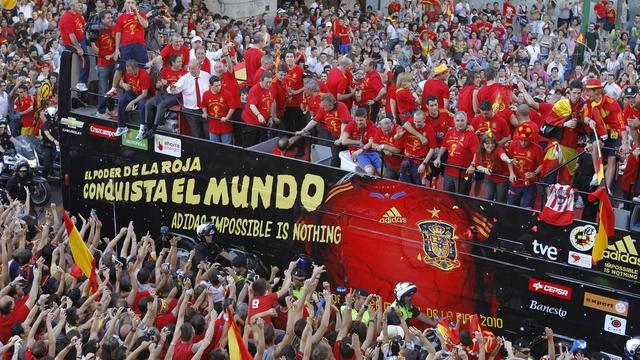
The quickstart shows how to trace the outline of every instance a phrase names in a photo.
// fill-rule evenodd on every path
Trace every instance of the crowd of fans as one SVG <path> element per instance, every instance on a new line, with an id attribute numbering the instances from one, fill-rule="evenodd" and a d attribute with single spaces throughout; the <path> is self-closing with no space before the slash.
<path id="1" fill-rule="evenodd" d="M 179 106 L 183 125 L 192 136 L 250 147 L 275 134 L 283 134 L 274 153 L 303 157 L 305 141 L 331 146 L 332 165 L 339 166 L 342 151 L 366 173 L 476 196 L 531 208 L 536 198 L 538 180 L 571 184 L 584 191 L 593 185 L 594 166 L 600 158 L 606 165 L 606 183 L 630 200 L 637 194 L 640 112 L 637 63 L 640 16 L 629 19 L 627 4 L 618 15 L 613 2 L 602 0 L 594 4 L 596 19 L 581 33 L 582 1 L 493 2 L 479 7 L 465 0 L 453 4 L 392 0 L 384 10 L 321 3 L 284 5 L 278 12 L 239 20 L 212 13 L 199 1 L 176 4 L 70 0 L 65 2 L 19 0 L 14 9 L 2 11 L 0 23 L 0 118 L 0 152 L 10 148 L 13 135 L 40 135 L 58 145 L 42 109 L 55 103 L 61 55 L 66 50 L 77 54 L 78 81 L 74 86 L 78 96 L 97 95 L 97 117 L 118 120 L 117 136 L 127 133 L 131 123 L 140 123 L 139 138 L 151 137 L 173 107 Z M 303 268 L 294 260 L 284 272 L 275 267 L 261 277 L 254 273 L 243 256 L 230 256 L 213 245 L 213 229 L 200 233 L 204 248 L 183 259 L 178 256 L 178 238 L 137 237 L 132 224 L 111 239 L 101 237 L 101 221 L 94 216 L 76 222 L 96 260 L 98 289 L 94 291 L 71 259 L 65 229 L 53 207 L 38 223 L 29 217 L 28 200 L 26 206 L 15 200 L 0 209 L 1 240 L 0 352 L 4 358 L 117 359 L 227 359 L 230 316 L 239 324 L 245 343 L 255 358 L 372 359 L 384 358 L 449 359 L 512 357 L 528 359 L 530 349 L 525 341 L 512 342 L 466 329 L 453 339 L 433 330 L 421 331 L 411 325 L 436 325 L 411 304 L 412 284 L 398 283 L 393 306 L 383 309 L 381 296 L 357 288 L 335 303 L 335 290 L 321 280 L 323 267 Z M 543 161 L 550 152 L 563 154 L 565 171 L 550 171 Z M 582 350 L 559 349 L 566 359 L 589 356 Z M 551 329 L 546 330 L 549 359 L 557 355 Z M 246 79 L 239 83 L 234 73 L 244 64 Z"/>

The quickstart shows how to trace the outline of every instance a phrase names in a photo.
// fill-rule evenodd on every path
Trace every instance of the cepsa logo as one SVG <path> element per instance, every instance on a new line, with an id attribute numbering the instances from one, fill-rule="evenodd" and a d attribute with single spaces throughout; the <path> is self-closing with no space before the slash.
<path id="1" fill-rule="evenodd" d="M 534 278 L 530 278 L 529 283 L 529 291 L 530 291 L 556 297 L 565 300 L 570 300 L 572 295 L 572 289 L 568 287 L 561 285 L 536 279 Z"/>

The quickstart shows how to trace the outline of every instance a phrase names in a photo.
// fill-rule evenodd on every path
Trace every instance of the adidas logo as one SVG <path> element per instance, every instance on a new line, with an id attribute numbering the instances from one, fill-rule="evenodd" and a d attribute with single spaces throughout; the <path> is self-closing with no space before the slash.
<path id="1" fill-rule="evenodd" d="M 405 223 L 407 222 L 406 218 L 402 216 L 396 208 L 397 207 L 392 207 L 380 218 L 379 222 L 382 223 L 388 223 L 386 224 L 395 223 Z"/>
<path id="2" fill-rule="evenodd" d="M 626 263 L 632 265 L 640 265 L 640 257 L 638 256 L 638 252 L 633 240 L 630 236 L 626 236 L 622 239 L 617 241 L 613 244 L 609 245 L 604 252 L 604 258 L 618 261 Z"/>

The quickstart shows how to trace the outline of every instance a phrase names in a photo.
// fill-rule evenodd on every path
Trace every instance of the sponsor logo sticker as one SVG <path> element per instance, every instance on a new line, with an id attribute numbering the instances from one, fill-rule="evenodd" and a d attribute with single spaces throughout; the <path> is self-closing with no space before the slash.
<path id="1" fill-rule="evenodd" d="M 603 272 L 609 274 L 626 279 L 639 280 L 638 273 L 640 269 L 640 257 L 635 243 L 636 241 L 629 236 L 625 236 L 624 238 L 616 241 L 608 246 L 604 252 L 604 265 Z"/>
<path id="2" fill-rule="evenodd" d="M 460 263 L 457 257 L 457 253 L 455 227 L 449 223 L 437 220 L 426 220 L 418 223 L 418 227 L 423 237 L 423 248 L 424 254 L 419 254 L 417 258 L 429 265 L 433 266 L 445 271 L 449 271 L 454 269 L 460 267 Z"/>
<path id="3" fill-rule="evenodd" d="M 154 137 L 154 152 L 180 158 L 181 156 L 181 140 L 176 138 L 156 134 Z"/>
<path id="4" fill-rule="evenodd" d="M 122 138 L 122 145 L 142 150 L 148 150 L 148 139 L 137 140 L 136 138 L 139 132 L 139 130 L 132 129 L 126 133 Z"/>
<path id="5" fill-rule="evenodd" d="M 592 257 L 591 255 L 579 253 L 580 252 L 569 251 L 568 260 L 568 264 L 589 269 L 593 268 L 592 267 Z"/>
<path id="6" fill-rule="evenodd" d="M 626 317 L 628 313 L 628 304 L 627 302 L 591 293 L 585 291 L 584 296 L 583 306 L 599 310 L 610 313 L 614 313 Z"/>
<path id="7" fill-rule="evenodd" d="M 67 117 L 69 118 L 64 118 L 60 119 L 60 124 L 63 125 L 62 130 L 64 132 L 76 135 L 81 135 L 83 131 L 81 131 L 84 126 L 84 122 L 78 120 L 72 117 Z"/>
<path id="8" fill-rule="evenodd" d="M 584 226 L 579 226 L 573 229 L 570 234 L 570 241 L 574 248 L 579 251 L 587 251 L 592 249 L 595 243 L 595 239 L 597 231 L 595 227 L 591 225 Z"/>
<path id="9" fill-rule="evenodd" d="M 95 136 L 112 140 L 116 139 L 115 133 L 116 129 L 102 125 L 98 124 L 90 124 L 89 127 L 89 133 L 94 136 Z"/>
<path id="10" fill-rule="evenodd" d="M 557 260 L 558 256 L 558 249 L 555 247 L 550 245 L 546 245 L 537 241 L 538 240 L 534 240 L 532 244 L 533 246 L 533 252 L 538 255 L 541 255 L 548 258 L 549 260 L 553 260 L 553 261 Z"/>
<path id="11" fill-rule="evenodd" d="M 552 315 L 557 316 L 563 319 L 566 319 L 567 312 L 564 308 L 551 306 L 541 303 L 536 300 L 529 299 L 529 309 L 541 312 Z"/>
<path id="12" fill-rule="evenodd" d="M 392 207 L 386 212 L 385 212 L 379 220 L 380 223 L 388 223 L 386 224 L 395 223 L 406 223 L 407 221 L 405 217 L 400 214 L 396 207 Z"/>
<path id="13" fill-rule="evenodd" d="M 626 319 L 621 318 L 613 315 L 608 314 L 605 316 L 604 329 L 605 331 L 620 335 L 626 335 Z"/>
<path id="14" fill-rule="evenodd" d="M 545 281 L 534 279 L 536 278 L 530 278 L 529 283 L 529 291 L 559 298 L 565 300 L 570 300 L 572 295 L 572 289 L 568 287 L 561 285 Z"/>

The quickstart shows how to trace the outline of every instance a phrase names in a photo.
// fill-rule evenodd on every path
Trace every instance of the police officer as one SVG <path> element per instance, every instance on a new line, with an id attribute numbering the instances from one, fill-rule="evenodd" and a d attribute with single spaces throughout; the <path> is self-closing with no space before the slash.
<path id="1" fill-rule="evenodd" d="M 22 203 L 26 203 L 27 195 L 27 187 L 31 184 L 32 176 L 28 165 L 25 161 L 21 161 L 16 164 L 15 171 L 12 177 L 8 181 L 6 185 L 7 195 L 13 200 L 18 200 L 22 202 Z"/>
<path id="2" fill-rule="evenodd" d="M 42 156 L 41 160 L 43 168 L 43 173 L 42 174 L 45 178 L 49 176 L 57 151 L 59 143 L 55 136 L 57 136 L 55 117 L 57 110 L 55 107 L 48 107 L 45 111 L 41 112 L 40 118 L 42 122 L 41 130 L 42 144 Z"/>
<path id="3" fill-rule="evenodd" d="M 13 149 L 14 147 L 15 138 L 7 131 L 7 121 L 4 119 L 0 119 L 0 155 L 5 153 L 8 149 Z"/>
<path id="4" fill-rule="evenodd" d="M 195 255 L 193 265 L 194 269 L 197 269 L 197 265 L 202 261 L 215 262 L 219 255 L 231 262 L 231 256 L 218 245 L 215 243 L 214 236 L 216 232 L 214 224 L 209 222 L 198 226 L 196 230 L 197 237 L 199 241 L 195 248 Z"/>
<path id="5" fill-rule="evenodd" d="M 428 317 L 412 304 L 412 296 L 416 294 L 417 290 L 417 286 L 410 282 L 400 282 L 394 287 L 395 300 L 390 306 L 398 310 L 405 321 L 414 318 L 430 326 L 434 327 L 438 324 L 434 320 Z M 389 324 L 393 324 L 400 325 L 400 320 L 392 310 L 389 314 Z"/>

